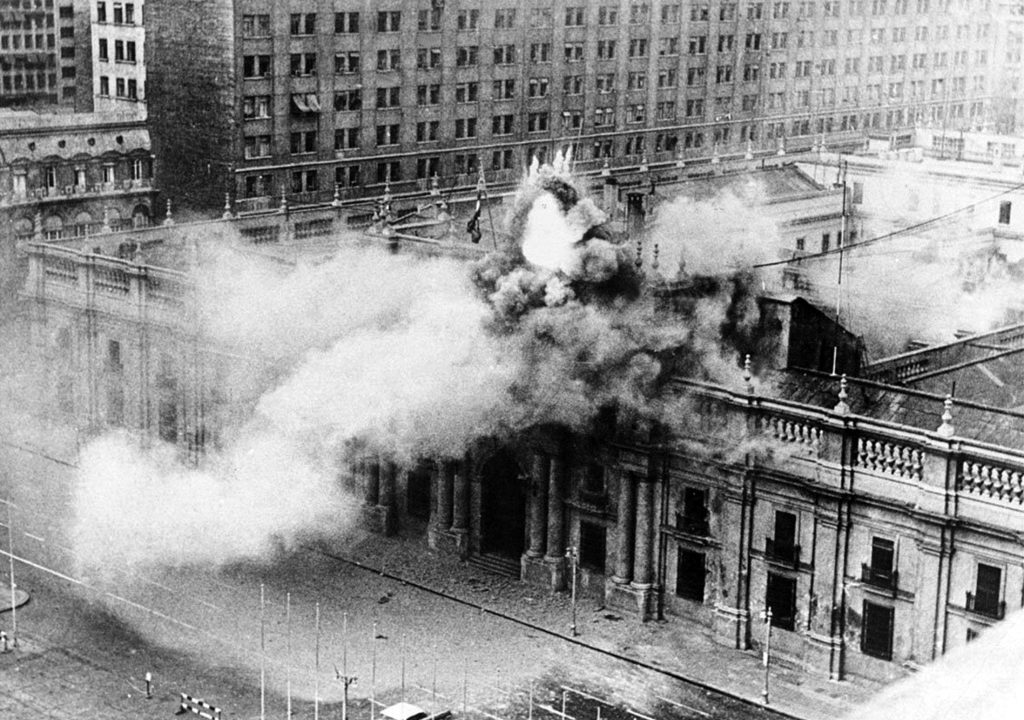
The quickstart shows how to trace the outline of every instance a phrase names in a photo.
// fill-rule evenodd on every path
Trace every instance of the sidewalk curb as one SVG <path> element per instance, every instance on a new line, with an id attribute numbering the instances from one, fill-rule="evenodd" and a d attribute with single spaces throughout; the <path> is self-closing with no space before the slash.
<path id="1" fill-rule="evenodd" d="M 708 691 L 727 696 L 745 704 L 752 710 L 761 714 L 791 720 L 806 720 L 803 716 L 793 714 L 773 706 L 768 706 L 727 689 L 715 686 L 660 666 L 645 662 L 637 658 L 615 652 L 503 612 L 417 582 L 393 574 L 382 568 L 377 568 L 362 562 L 342 556 L 334 551 L 310 545 L 303 545 L 305 549 L 389 579 L 401 582 L 409 586 L 475 609 L 479 611 L 531 629 L 649 671 L 655 672 L 683 683 Z"/>

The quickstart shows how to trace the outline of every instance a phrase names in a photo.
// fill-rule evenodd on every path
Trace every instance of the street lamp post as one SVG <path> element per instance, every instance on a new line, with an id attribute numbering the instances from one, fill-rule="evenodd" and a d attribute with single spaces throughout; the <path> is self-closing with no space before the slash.
<path id="1" fill-rule="evenodd" d="M 8 541 L 8 549 L 10 580 L 11 609 L 12 619 L 12 648 L 18 648 L 17 613 L 17 607 L 16 586 L 14 570 L 14 556 L 13 537 L 12 518 L 11 509 L 12 505 L 9 498 L 5 501 L 7 517 Z"/>
<path id="2" fill-rule="evenodd" d="M 576 601 L 577 579 L 578 555 L 577 548 L 574 546 L 568 549 L 566 556 L 570 560 L 571 583 L 571 594 L 570 598 L 571 604 L 571 636 L 575 638 L 578 634 L 577 629 L 577 606 Z"/>
<path id="3" fill-rule="evenodd" d="M 769 606 L 766 611 L 761 613 L 761 617 L 765 623 L 765 639 L 763 653 L 764 679 L 762 694 L 763 701 L 765 705 L 769 704 L 769 677 L 770 655 L 770 647 L 772 620 L 772 610 Z"/>
<path id="4" fill-rule="evenodd" d="M 343 686 L 342 720 L 348 720 L 348 697 L 349 687 L 356 682 L 356 677 L 348 674 L 347 649 L 347 636 L 348 632 L 347 613 L 343 613 L 343 646 L 342 669 L 341 673 L 336 673 L 337 678 L 342 682 Z M 371 714 L 372 712 L 372 703 L 371 705 Z"/>

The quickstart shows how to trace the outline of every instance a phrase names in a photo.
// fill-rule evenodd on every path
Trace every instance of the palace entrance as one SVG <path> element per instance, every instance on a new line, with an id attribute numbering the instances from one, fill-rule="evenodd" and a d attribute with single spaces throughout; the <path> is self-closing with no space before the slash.
<path id="1" fill-rule="evenodd" d="M 525 548 L 525 522 L 526 510 L 525 483 L 521 478 L 521 470 L 513 457 L 505 451 L 499 451 L 484 464 L 481 474 L 481 553 L 499 555 L 512 559 L 518 560 Z"/>

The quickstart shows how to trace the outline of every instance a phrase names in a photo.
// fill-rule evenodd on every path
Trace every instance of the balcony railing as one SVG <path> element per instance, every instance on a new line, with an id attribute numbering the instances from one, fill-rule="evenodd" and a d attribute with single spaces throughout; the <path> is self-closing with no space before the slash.
<path id="1" fill-rule="evenodd" d="M 881 589 L 888 590 L 895 594 L 898 587 L 898 571 L 892 570 L 875 569 L 867 563 L 862 564 L 861 581 L 867 585 Z"/>
<path id="2" fill-rule="evenodd" d="M 765 556 L 768 561 L 796 568 L 799 564 L 800 552 L 801 549 L 799 545 L 778 543 L 774 538 L 765 537 Z"/>
<path id="3" fill-rule="evenodd" d="M 998 596 L 993 593 L 981 593 L 977 594 L 967 591 L 966 596 L 965 609 L 971 613 L 993 619 L 999 620 L 1003 619 L 1005 612 L 1005 601 L 998 600 Z"/>

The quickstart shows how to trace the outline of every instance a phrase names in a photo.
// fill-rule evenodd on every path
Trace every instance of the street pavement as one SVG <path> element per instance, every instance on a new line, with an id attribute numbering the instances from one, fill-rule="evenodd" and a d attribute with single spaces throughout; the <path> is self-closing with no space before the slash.
<path id="1" fill-rule="evenodd" d="M 32 600 L 17 611 L 22 648 L 0 656 L 0 718 L 162 718 L 176 710 L 180 691 L 225 708 L 225 718 L 286 717 L 290 704 L 292 717 L 341 718 L 342 672 L 359 677 L 351 689 L 350 718 L 370 720 L 371 696 L 376 705 L 406 699 L 432 709 L 448 707 L 461 716 L 502 720 L 533 717 L 572 720 L 587 718 L 738 718 L 775 716 L 758 707 L 764 675 L 757 655 L 715 646 L 704 628 L 681 619 L 642 624 L 601 608 L 595 601 L 580 601 L 578 642 L 568 641 L 569 600 L 428 551 L 422 539 L 351 536 L 315 544 L 261 563 L 240 563 L 224 567 L 110 568 L 86 575 L 70 561 L 68 532 L 71 469 L 32 452 L 5 447 L 0 456 L 10 470 L 5 480 L 18 492 L 13 524 L 18 587 L 29 592 Z M 772 707 L 812 720 L 832 718 L 871 695 L 877 687 L 859 682 L 827 683 L 780 664 L 772 668 Z M 751 700 L 754 704 L 684 683 L 661 670 L 685 676 Z M 144 673 L 154 675 L 154 698 L 145 698 Z M 0 581 L 7 583 L 5 555 L 0 563 Z M 2 613 L 0 626 L 10 630 L 10 614 Z M 347 563 L 353 559 L 388 576 Z M 260 674 L 266 678 L 262 704 Z"/>

